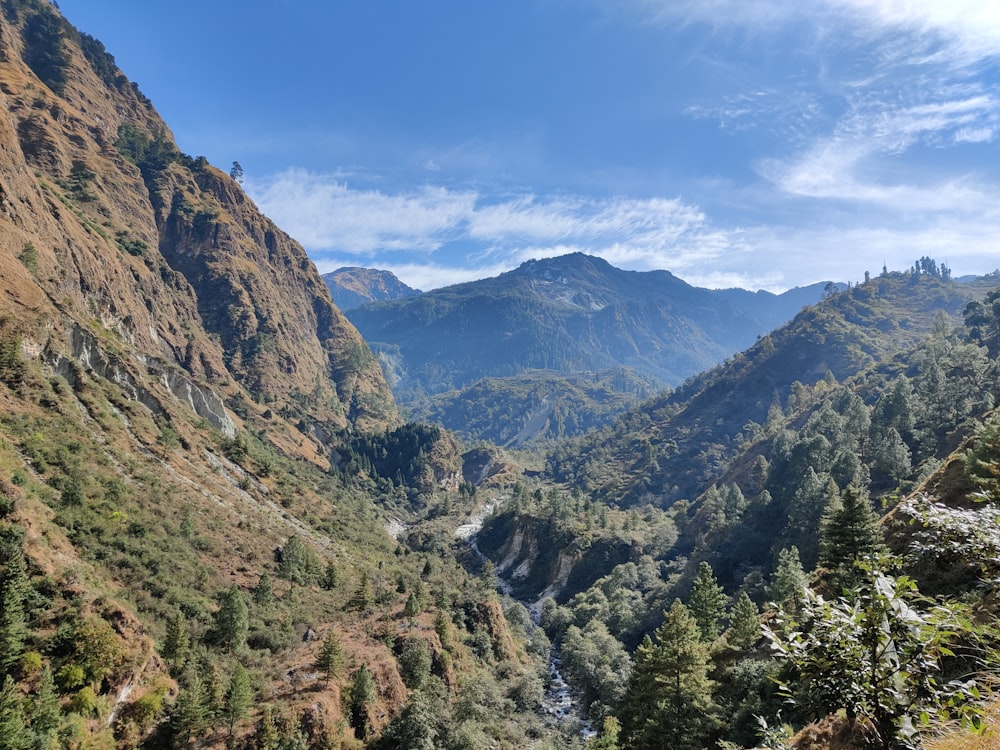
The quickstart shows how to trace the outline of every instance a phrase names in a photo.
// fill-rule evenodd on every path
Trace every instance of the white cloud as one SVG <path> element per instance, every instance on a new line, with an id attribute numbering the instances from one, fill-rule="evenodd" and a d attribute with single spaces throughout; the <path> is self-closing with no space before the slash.
<path id="1" fill-rule="evenodd" d="M 399 195 L 391 195 L 375 190 L 354 190 L 338 178 L 297 169 L 292 169 L 269 178 L 247 180 L 246 189 L 265 213 L 307 247 L 332 249 L 351 254 L 366 254 L 385 249 L 432 251 L 448 240 L 472 209 L 476 199 L 475 193 L 449 191 L 441 188 L 427 187 Z"/>
<path id="2" fill-rule="evenodd" d="M 993 127 L 972 127 L 968 128 L 960 128 L 954 135 L 954 139 L 956 143 L 988 143 L 993 141 L 996 136 L 996 129 Z"/>
<path id="3" fill-rule="evenodd" d="M 473 277 L 487 267 L 508 269 L 529 258 L 553 256 L 577 251 L 601 256 L 622 267 L 635 269 L 672 268 L 684 270 L 708 262 L 734 247 L 728 233 L 710 226 L 702 210 L 677 198 L 589 198 L 563 195 L 541 198 L 530 194 L 492 198 L 470 191 L 456 191 L 430 186 L 397 194 L 351 188 L 341 180 L 301 170 L 290 170 L 267 180 L 248 181 L 247 189 L 265 213 L 299 240 L 326 271 L 334 269 L 333 260 L 322 260 L 335 255 L 340 266 L 366 262 L 380 254 L 379 266 L 392 270 L 393 257 L 435 254 L 435 261 L 428 263 L 404 261 L 402 265 L 425 285 L 432 276 L 433 286 Z M 452 266 L 441 262 L 444 255 L 452 256 Z M 470 271 L 453 270 L 478 266 Z"/>
<path id="4" fill-rule="evenodd" d="M 937 52 L 940 57 L 967 64 L 978 60 L 1000 56 L 1000 4 L 991 0 L 827 0 L 656 0 L 605 0 L 603 4 L 609 14 L 618 14 L 624 6 L 653 23 L 704 23 L 716 28 L 744 28 L 759 33 L 774 33 L 791 24 L 807 21 L 817 35 L 837 39 L 844 28 L 856 35 L 865 37 L 902 31 L 936 35 L 946 46 Z"/>
<path id="5" fill-rule="evenodd" d="M 936 33 L 946 40 L 948 47 L 943 53 L 954 61 L 966 64 L 982 59 L 1000 56 L 1000 3 L 990 0 L 900 0 L 839 0 L 836 4 L 858 13 L 860 20 L 877 28 L 890 28 L 912 30 L 924 33 Z"/>

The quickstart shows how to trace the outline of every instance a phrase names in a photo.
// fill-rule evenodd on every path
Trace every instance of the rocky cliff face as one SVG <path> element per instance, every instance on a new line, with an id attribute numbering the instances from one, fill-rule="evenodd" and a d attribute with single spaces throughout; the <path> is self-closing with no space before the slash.
<path id="1" fill-rule="evenodd" d="M 340 429 L 376 430 L 397 423 L 396 411 L 380 370 L 358 333 L 333 305 L 323 281 L 301 247 L 259 212 L 235 181 L 203 160 L 181 154 L 151 103 L 121 73 L 100 43 L 72 29 L 47 2 L 2 2 L 3 22 L 0 32 L 0 220 L 0 315 L 15 323 L 30 348 L 72 357 L 74 331 L 87 330 L 95 347 L 115 355 L 126 369 L 139 370 L 145 361 L 200 390 L 231 398 L 242 388 L 255 400 L 291 419 L 315 423 L 321 434 Z"/>

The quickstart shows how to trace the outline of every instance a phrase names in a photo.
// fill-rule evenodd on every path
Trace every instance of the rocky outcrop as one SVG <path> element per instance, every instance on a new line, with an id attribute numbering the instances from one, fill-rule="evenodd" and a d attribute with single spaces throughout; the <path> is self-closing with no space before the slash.
<path id="1" fill-rule="evenodd" d="M 51 341 L 42 352 L 42 358 L 73 386 L 78 387 L 80 371 L 114 384 L 129 398 L 144 404 L 156 417 L 169 418 L 161 398 L 168 393 L 228 438 L 236 436 L 237 427 L 218 394 L 209 387 L 196 383 L 176 367 L 153 361 L 128 364 L 100 347 L 97 337 L 79 326 L 72 326 L 68 358 Z M 164 386 L 164 394 L 156 395 L 145 385 L 151 380 Z M 133 373 L 133 368 L 145 370 L 144 374 Z"/>
<path id="2" fill-rule="evenodd" d="M 486 519 L 476 536 L 477 549 L 494 563 L 497 572 L 510 587 L 511 594 L 524 601 L 536 601 L 550 596 L 562 602 L 587 588 L 616 565 L 637 559 L 640 552 L 624 540 L 611 538 L 593 540 L 571 535 L 550 519 L 541 519 L 519 514 L 513 511 L 504 511 Z"/>

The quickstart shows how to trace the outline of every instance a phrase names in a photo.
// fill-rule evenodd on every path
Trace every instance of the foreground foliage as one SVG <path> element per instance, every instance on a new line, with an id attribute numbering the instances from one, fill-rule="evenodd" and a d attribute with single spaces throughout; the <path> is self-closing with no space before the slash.
<path id="1" fill-rule="evenodd" d="M 874 562 L 862 562 L 855 586 L 836 599 L 828 600 L 806 588 L 796 613 L 779 609 L 765 631 L 775 653 L 793 669 L 781 691 L 789 700 L 819 717 L 843 709 L 850 724 L 860 722 L 871 746 L 885 750 L 920 747 L 920 731 L 954 721 L 980 728 L 981 724 L 980 690 L 974 679 L 948 679 L 949 666 L 955 666 L 957 648 L 963 648 L 966 668 L 975 668 L 978 661 L 970 650 L 979 635 L 966 614 L 958 605 L 934 603 L 919 596 L 915 582 L 907 576 L 890 576 Z"/>

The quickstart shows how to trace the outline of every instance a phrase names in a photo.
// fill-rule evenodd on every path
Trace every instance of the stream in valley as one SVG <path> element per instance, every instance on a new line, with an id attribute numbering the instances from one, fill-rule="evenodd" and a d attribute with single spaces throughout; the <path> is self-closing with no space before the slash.
<path id="1" fill-rule="evenodd" d="M 553 645 L 550 652 L 548 671 L 543 698 L 540 706 L 539 711 L 547 723 L 563 728 L 578 727 L 582 737 L 591 738 L 596 734 L 584 713 L 581 699 L 567 682 L 561 672 L 561 660 L 558 646 Z M 468 543 L 473 552 L 484 560 L 488 559 L 479 549 L 476 543 L 476 534 L 481 528 L 486 517 L 493 513 L 502 503 L 505 498 L 488 505 L 478 511 L 470 517 L 469 521 L 456 529 L 455 535 Z M 539 626 L 542 599 L 533 603 L 521 602 L 527 608 L 534 623 Z M 510 595 L 511 586 L 498 572 L 497 577 L 498 587 L 502 593 Z"/>

